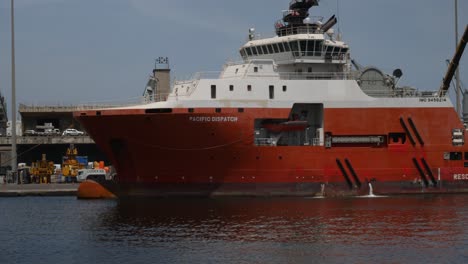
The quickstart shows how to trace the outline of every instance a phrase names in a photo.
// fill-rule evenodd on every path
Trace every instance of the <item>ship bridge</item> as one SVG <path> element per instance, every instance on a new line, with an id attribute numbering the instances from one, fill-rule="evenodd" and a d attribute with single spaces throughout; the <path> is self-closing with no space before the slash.
<path id="1" fill-rule="evenodd" d="M 336 36 L 332 28 L 337 23 L 337 19 L 334 15 L 323 24 L 323 17 L 311 17 L 309 13 L 309 9 L 314 6 L 318 6 L 318 0 L 295 0 L 290 2 L 289 9 L 283 12 L 283 18 L 275 23 L 276 36 L 268 38 L 261 38 L 255 34 L 255 29 L 249 29 L 249 40 L 239 51 L 241 56 L 246 63 L 256 60 L 273 60 L 278 66 L 279 71 L 287 72 L 306 73 L 323 72 L 338 73 L 349 72 L 351 65 L 349 46 L 341 40 L 339 36 Z"/>
<path id="2" fill-rule="evenodd" d="M 350 58 L 349 51 L 349 46 L 344 42 L 326 38 L 324 34 L 307 33 L 303 34 L 299 34 L 286 37 L 280 37 L 256 40 L 251 40 L 241 48 L 240 53 L 244 61 L 263 59 L 273 59 L 277 64 L 300 63 L 320 63 L 343 64 L 348 63 Z"/>

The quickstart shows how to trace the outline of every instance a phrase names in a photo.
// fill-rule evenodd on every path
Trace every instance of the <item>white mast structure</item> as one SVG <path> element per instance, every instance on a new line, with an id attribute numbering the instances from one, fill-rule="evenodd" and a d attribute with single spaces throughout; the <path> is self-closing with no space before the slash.
<path id="1" fill-rule="evenodd" d="M 11 100 L 12 118 L 12 139 L 11 160 L 11 164 L 13 175 L 16 175 L 17 171 L 17 149 L 16 120 L 16 89 L 15 56 L 15 42 L 14 19 L 14 0 L 11 0 L 11 64 L 12 92 L 11 96 L 12 96 Z M 18 183 L 19 181 L 18 177 L 17 179 Z"/>

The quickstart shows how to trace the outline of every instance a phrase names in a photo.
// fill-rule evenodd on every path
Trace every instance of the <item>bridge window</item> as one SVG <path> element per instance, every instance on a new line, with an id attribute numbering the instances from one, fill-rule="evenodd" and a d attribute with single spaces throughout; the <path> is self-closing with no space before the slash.
<path id="1" fill-rule="evenodd" d="M 312 40 L 308 42 L 308 48 L 309 56 L 322 56 L 322 47 L 323 49 L 322 41 L 316 41 Z"/>
<path id="2" fill-rule="evenodd" d="M 241 57 L 245 59 L 247 57 L 246 54 L 245 49 L 241 49 L 240 51 Z"/>
<path id="3" fill-rule="evenodd" d="M 341 48 L 339 47 L 335 47 L 334 51 L 333 49 L 333 54 L 331 55 L 335 56 L 338 56 L 341 52 Z"/>
<path id="4" fill-rule="evenodd" d="M 268 50 L 266 46 L 264 45 L 260 47 L 262 48 L 264 54 L 267 55 L 268 54 Z"/>
<path id="5" fill-rule="evenodd" d="M 268 46 L 268 50 L 270 54 L 273 54 L 274 53 L 272 45 L 268 45 L 267 48 Z"/>
<path id="6" fill-rule="evenodd" d="M 276 44 L 272 44 L 274 51 L 274 53 L 279 53 L 278 45 Z"/>
<path id="7" fill-rule="evenodd" d="M 316 49 L 315 56 L 322 56 L 323 48 L 323 41 L 317 41 L 316 44 L 317 48 Z"/>
<path id="8" fill-rule="evenodd" d="M 248 56 L 252 56 L 252 52 L 250 47 L 249 47 L 245 49 L 247 50 L 246 51 Z"/>
<path id="9" fill-rule="evenodd" d="M 257 50 L 255 46 L 251 47 L 252 52 L 254 56 L 257 56 L 258 54 Z"/>
<path id="10" fill-rule="evenodd" d="M 284 42 L 283 44 L 286 52 L 290 52 L 291 50 L 290 46 L 288 42 Z"/>
<path id="11" fill-rule="evenodd" d="M 314 56 L 315 46 L 315 41 L 313 40 L 309 40 L 307 43 L 307 56 Z"/>
<path id="12" fill-rule="evenodd" d="M 277 44 L 279 48 L 279 50 L 281 53 L 285 52 L 285 50 L 283 44 L 284 43 L 279 43 Z"/>
<path id="13" fill-rule="evenodd" d="M 262 51 L 261 46 L 257 46 L 254 48 L 256 48 L 258 55 L 263 55 L 263 49 Z"/>
<path id="14" fill-rule="evenodd" d="M 333 48 L 335 47 L 331 46 L 326 46 L 326 56 L 332 56 Z"/>
<path id="15" fill-rule="evenodd" d="M 310 56 L 307 53 L 307 42 L 306 40 L 302 40 L 301 42 L 300 40 L 300 45 L 301 55 L 304 56 Z"/>
<path id="16" fill-rule="evenodd" d="M 290 42 L 290 46 L 292 53 L 293 51 L 293 56 L 300 56 L 299 47 L 299 45 L 297 41 L 294 41 Z"/>
<path id="17" fill-rule="evenodd" d="M 263 55 L 264 53 L 261 46 L 257 46 L 257 50 L 259 55 Z"/>

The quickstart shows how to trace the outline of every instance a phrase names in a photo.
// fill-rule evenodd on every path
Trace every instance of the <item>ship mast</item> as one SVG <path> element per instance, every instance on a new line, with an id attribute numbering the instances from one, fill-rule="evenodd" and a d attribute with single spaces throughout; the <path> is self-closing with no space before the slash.
<path id="1" fill-rule="evenodd" d="M 289 9 L 283 12 L 283 18 L 275 23 L 276 32 L 278 36 L 286 36 L 290 35 L 303 34 L 326 33 L 330 29 L 338 22 L 336 16 L 334 15 L 322 25 L 321 20 L 315 22 L 310 20 L 309 15 L 309 9 L 315 6 L 319 6 L 319 0 L 292 0 L 289 5 Z"/>
<path id="2" fill-rule="evenodd" d="M 460 78 L 459 72 L 459 68 L 458 66 L 455 74 L 456 84 L 455 90 L 456 88 L 456 107 L 457 113 L 460 117 L 461 115 L 461 99 L 460 82 L 459 78 Z M 458 0 L 455 0 L 455 44 L 457 49 L 458 41 L 459 41 L 458 34 Z"/>
<path id="3" fill-rule="evenodd" d="M 17 146 L 16 123 L 16 84 L 15 61 L 15 49 L 14 14 L 14 0 L 11 0 L 11 58 L 11 75 L 12 81 L 11 79 L 12 85 L 12 99 L 11 97 L 12 105 L 11 107 L 12 111 L 12 123 L 11 127 L 12 133 L 12 138 L 11 161 L 12 171 L 16 177 L 17 169 Z M 18 180 L 19 183 L 19 177 Z"/>

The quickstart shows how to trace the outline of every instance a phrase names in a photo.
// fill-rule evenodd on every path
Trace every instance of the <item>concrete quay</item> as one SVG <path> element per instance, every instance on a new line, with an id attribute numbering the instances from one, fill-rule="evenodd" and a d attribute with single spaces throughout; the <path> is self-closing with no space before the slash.
<path id="1" fill-rule="evenodd" d="M 26 184 L 22 185 L 14 184 L 0 184 L 0 197 L 11 197 L 34 196 L 76 196 L 79 184 Z"/>

